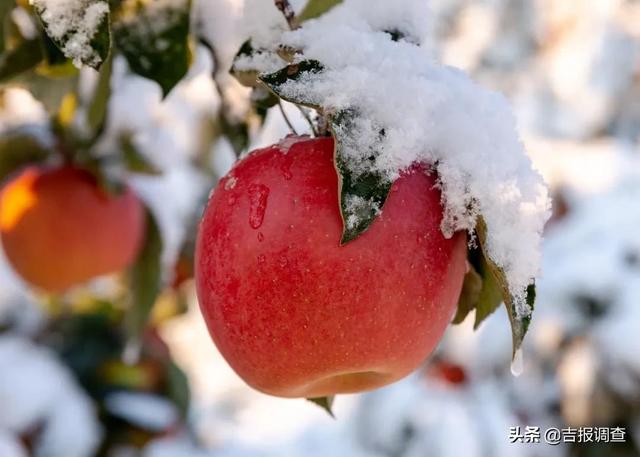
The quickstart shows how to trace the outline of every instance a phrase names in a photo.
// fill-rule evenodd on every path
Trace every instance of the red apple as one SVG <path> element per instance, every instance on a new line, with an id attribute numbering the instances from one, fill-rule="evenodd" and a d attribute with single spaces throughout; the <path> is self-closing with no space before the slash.
<path id="1" fill-rule="evenodd" d="M 133 262 L 142 244 L 144 233 L 144 208 L 137 196 L 129 189 L 120 195 L 109 195 L 99 187 L 95 177 L 87 171 L 71 166 L 56 168 L 44 168 L 32 166 L 27 168 L 5 185 L 0 193 L 0 232 L 5 253 L 13 268 L 28 282 L 49 292 L 59 292 L 94 277 L 123 269 Z"/>
<path id="2" fill-rule="evenodd" d="M 247 383 L 262 392 L 283 397 L 317 397 L 368 390 L 388 384 L 408 375 L 422 363 L 438 343 L 452 317 L 465 275 L 466 237 L 462 232 L 447 240 L 439 230 L 443 211 L 434 176 L 424 173 L 424 167 L 414 167 L 395 182 L 381 213 L 365 233 L 345 245 L 340 245 L 343 226 L 339 210 L 338 179 L 334 165 L 334 143 L 332 139 L 288 138 L 284 143 L 252 152 L 220 181 L 209 202 L 199 229 L 196 250 L 195 275 L 200 306 L 213 340 L 226 360 Z"/>

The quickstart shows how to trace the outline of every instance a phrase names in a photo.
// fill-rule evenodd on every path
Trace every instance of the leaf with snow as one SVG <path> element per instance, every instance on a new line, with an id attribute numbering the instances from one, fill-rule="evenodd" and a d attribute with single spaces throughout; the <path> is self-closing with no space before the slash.
<path id="1" fill-rule="evenodd" d="M 303 9 L 297 17 L 298 21 L 301 22 L 318 17 L 322 15 L 328 11 L 342 2 L 342 0 L 309 0 Z"/>
<path id="2" fill-rule="evenodd" d="M 234 58 L 230 73 L 243 85 L 247 87 L 256 87 L 260 85 L 258 78 L 261 72 L 267 72 L 279 70 L 283 64 L 282 58 L 275 52 L 265 49 L 255 49 L 250 38 L 242 44 L 240 49 Z"/>
<path id="3" fill-rule="evenodd" d="M 283 90 L 289 83 L 300 81 L 323 71 L 323 66 L 318 60 L 304 60 L 303 61 L 289 65 L 275 72 L 262 74 L 259 76 L 259 80 L 263 83 L 281 99 L 300 105 L 307 106 L 316 109 L 320 109 L 319 104 L 311 101 L 302 94 L 295 96 L 287 95 Z"/>
<path id="4" fill-rule="evenodd" d="M 375 171 L 374 162 L 379 152 L 375 150 L 368 151 L 366 161 L 371 163 L 357 164 L 349 159 L 351 148 L 358 148 L 357 129 L 353 129 L 353 124 L 358 115 L 354 110 L 345 110 L 331 116 L 330 120 L 331 130 L 335 139 L 335 160 L 339 178 L 340 209 L 343 222 L 343 232 L 340 244 L 344 244 L 355 239 L 370 227 L 375 219 L 381 212 L 393 182 L 380 173 Z M 384 136 L 384 130 L 380 130 L 380 135 Z"/>
<path id="5" fill-rule="evenodd" d="M 108 56 L 111 44 L 110 27 L 110 15 L 109 2 L 105 0 L 30 0 L 42 23 L 47 34 L 66 57 L 72 60 L 76 66 L 87 65 L 97 70 Z"/>
<path id="6" fill-rule="evenodd" d="M 486 277 L 488 281 L 493 280 L 495 284 L 489 283 L 490 292 L 494 298 L 497 294 L 496 288 L 501 291 L 503 301 L 506 307 L 510 322 L 512 331 L 512 356 L 515 358 L 516 353 L 521 345 L 530 323 L 533 311 L 535 299 L 535 284 L 529 284 L 525 293 L 524 302 L 511 293 L 507 278 L 503 270 L 488 256 L 486 247 L 487 241 L 487 228 L 484 219 L 480 217 L 477 224 L 476 231 L 484 262 L 486 266 L 488 275 Z M 480 313 L 481 320 L 494 310 L 481 308 Z M 477 315 L 476 322 L 476 326 L 479 324 Z"/>
<path id="7" fill-rule="evenodd" d="M 190 66 L 192 58 L 189 42 L 191 0 L 159 0 L 152 2 L 140 0 L 124 0 L 114 23 L 114 39 L 119 49 L 124 55 L 133 71 L 141 76 L 151 79 L 160 85 L 164 96 L 185 76 Z"/>

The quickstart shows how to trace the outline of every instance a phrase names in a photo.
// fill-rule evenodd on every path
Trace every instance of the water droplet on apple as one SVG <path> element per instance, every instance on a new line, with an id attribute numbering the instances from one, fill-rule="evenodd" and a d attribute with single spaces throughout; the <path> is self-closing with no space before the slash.
<path id="1" fill-rule="evenodd" d="M 513 376 L 517 377 L 521 375 L 523 371 L 523 353 L 522 348 L 518 348 L 511 363 L 510 369 Z"/>
<path id="2" fill-rule="evenodd" d="M 287 266 L 288 265 L 288 261 L 286 257 L 282 256 L 279 259 L 279 265 L 283 268 Z"/>
<path id="3" fill-rule="evenodd" d="M 267 202 L 269 193 L 269 188 L 261 184 L 251 184 L 249 187 L 249 199 L 250 205 L 249 224 L 254 229 L 260 228 L 263 222 L 267 206 Z"/>
<path id="4" fill-rule="evenodd" d="M 261 242 L 264 240 L 264 236 L 262 232 L 258 232 L 257 237 L 258 241 Z"/>
<path id="5" fill-rule="evenodd" d="M 257 256 L 257 259 L 258 263 L 262 264 L 263 263 L 267 260 L 266 259 L 265 255 L 261 254 Z"/>

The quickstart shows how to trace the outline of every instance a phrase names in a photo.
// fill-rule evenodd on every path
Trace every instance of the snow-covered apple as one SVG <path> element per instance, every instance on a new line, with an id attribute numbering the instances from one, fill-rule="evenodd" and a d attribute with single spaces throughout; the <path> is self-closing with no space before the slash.
<path id="1" fill-rule="evenodd" d="M 332 138 L 289 137 L 279 144 L 252 152 L 221 179 L 206 208 L 197 238 L 195 272 L 200 306 L 213 339 L 226 360 L 248 384 L 265 393 L 285 397 L 318 397 L 373 389 L 398 380 L 418 367 L 436 346 L 451 319 L 465 275 L 467 246 L 464 232 L 445 239 L 440 228 L 443 212 L 435 178 L 421 165 L 404 172 L 393 186 L 381 213 L 361 236 L 341 246 L 340 242 L 343 226 L 339 207 L 338 178 L 334 164 L 334 142 Z"/>
<path id="2" fill-rule="evenodd" d="M 4 186 L 0 194 L 0 232 L 5 253 L 14 269 L 28 282 L 48 292 L 59 292 L 96 276 L 121 270 L 133 262 L 142 244 L 145 224 L 143 204 L 130 188 L 119 195 L 110 195 L 100 188 L 95 177 L 86 170 L 71 166 L 52 168 L 31 166 L 21 172 Z"/>

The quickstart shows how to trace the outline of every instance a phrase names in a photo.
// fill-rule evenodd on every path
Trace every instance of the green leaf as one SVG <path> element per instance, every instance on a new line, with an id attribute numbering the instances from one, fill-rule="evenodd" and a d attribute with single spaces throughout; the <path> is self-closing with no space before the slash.
<path id="1" fill-rule="evenodd" d="M 140 0 L 127 0 L 122 3 L 121 10 L 114 25 L 114 37 L 117 45 L 124 55 L 133 71 L 141 76 L 151 79 L 159 84 L 165 97 L 186 74 L 192 59 L 189 43 L 189 35 L 191 0 L 168 2 L 160 7 L 156 3 Z"/>
<path id="2" fill-rule="evenodd" d="M 478 245 L 470 249 L 468 253 L 469 271 L 465 277 L 457 311 L 452 323 L 457 324 L 461 323 L 471 311 L 475 309 L 475 316 L 474 329 L 478 327 L 486 318 L 496 310 L 501 303 L 505 303 L 512 330 L 512 356 L 515 357 L 516 352 L 519 348 L 528 329 L 531 319 L 531 313 L 527 316 L 518 317 L 515 300 L 510 291 L 505 272 L 491 260 L 486 251 L 486 236 L 487 230 L 485 220 L 481 217 L 477 221 L 476 232 Z M 526 291 L 526 302 L 533 312 L 535 297 L 535 284 L 530 284 Z"/>
<path id="3" fill-rule="evenodd" d="M 66 14 L 67 18 L 63 19 L 54 11 L 50 10 L 46 3 L 38 2 L 34 4 L 35 11 L 42 23 L 47 34 L 64 55 L 77 65 L 84 64 L 97 70 L 108 57 L 111 45 L 109 1 L 105 0 L 84 0 L 69 5 Z"/>
<path id="4" fill-rule="evenodd" d="M 0 57 L 0 82 L 3 82 L 24 72 L 33 68 L 41 62 L 43 58 L 43 52 L 40 40 L 36 39 L 22 40 L 14 47 L 10 49 L 5 49 L 5 51 Z"/>
<path id="5" fill-rule="evenodd" d="M 39 132 L 40 136 L 36 136 L 37 132 L 32 131 L 29 129 L 17 129 L 3 134 L 0 138 L 0 182 L 8 176 L 19 169 L 29 164 L 42 162 L 49 157 L 50 147 L 40 137 L 46 132 Z"/>
<path id="6" fill-rule="evenodd" d="M 263 74 L 259 75 L 259 80 L 264 84 L 281 99 L 300 105 L 307 106 L 316 109 L 320 108 L 318 104 L 303 98 L 297 98 L 289 96 L 283 93 L 282 88 L 285 83 L 292 81 L 297 81 L 302 78 L 322 72 L 323 68 L 322 64 L 315 60 L 305 60 L 298 63 L 289 65 L 273 73 Z"/>
<path id="7" fill-rule="evenodd" d="M 238 82 L 244 86 L 249 87 L 255 87 L 259 85 L 258 77 L 260 73 L 260 69 L 240 69 L 243 59 L 250 58 L 259 53 L 266 52 L 261 50 L 259 51 L 254 49 L 251 43 L 251 39 L 249 39 L 244 42 L 235 56 L 230 70 L 230 74 L 235 77 Z"/>
<path id="8" fill-rule="evenodd" d="M 87 108 L 87 123 L 92 133 L 95 135 L 99 134 L 103 129 L 107 116 L 108 103 L 111 93 L 112 59 L 108 58 L 100 70 L 98 80 L 90 101 Z"/>
<path id="9" fill-rule="evenodd" d="M 161 255 L 163 247 L 160 231 L 154 216 L 148 209 L 146 215 L 146 230 L 144 244 L 135 263 L 131 269 L 129 277 L 130 291 L 130 303 L 127 311 L 126 322 L 130 338 L 139 339 L 148 321 L 149 316 L 161 289 Z"/>
<path id="10" fill-rule="evenodd" d="M 475 269 L 472 264 L 468 263 L 469 270 L 465 275 L 461 292 L 457 307 L 457 311 L 452 321 L 452 324 L 459 324 L 464 321 L 468 314 L 476 308 L 483 285 L 483 278 Z"/>
<path id="11" fill-rule="evenodd" d="M 357 138 L 353 138 L 353 132 L 357 131 L 352 126 L 358 114 L 352 110 L 345 110 L 331 116 L 330 122 L 331 130 L 335 139 L 335 160 L 339 178 L 340 209 L 343 222 L 343 231 L 341 245 L 355 239 L 368 229 L 381 211 L 391 188 L 392 182 L 382 175 L 374 170 L 373 163 L 378 151 L 370 151 L 369 159 L 372 163 L 368 168 L 373 171 L 355 172 L 352 162 L 348 160 L 346 152 L 349 148 L 358 147 Z M 384 130 L 380 130 L 380 135 L 384 137 Z"/>
<path id="12" fill-rule="evenodd" d="M 260 118 L 261 122 L 264 122 L 268 109 L 278 104 L 279 98 L 273 93 L 262 86 L 258 86 L 253 89 L 251 95 L 251 102 L 252 106 L 256 113 Z"/>
<path id="13" fill-rule="evenodd" d="M 123 161 L 127 169 L 132 172 L 150 175 L 157 175 L 162 174 L 160 170 L 149 162 L 145 156 L 138 150 L 133 142 L 131 135 L 123 135 L 120 139 L 120 145 L 122 152 Z"/>
<path id="14" fill-rule="evenodd" d="M 0 53 L 4 52 L 5 46 L 5 29 L 10 21 L 10 12 L 14 9 L 15 5 L 15 0 L 0 0 Z"/>
<path id="15" fill-rule="evenodd" d="M 178 408 L 183 418 L 186 418 L 190 403 L 190 390 L 187 376 L 173 361 L 169 361 L 167 369 L 167 388 L 169 397 Z"/>
<path id="16" fill-rule="evenodd" d="M 309 0 L 303 9 L 297 17 L 298 21 L 301 22 L 318 17 L 322 15 L 328 11 L 342 2 L 342 0 Z"/>
<path id="17" fill-rule="evenodd" d="M 326 397 L 307 398 L 307 400 L 317 405 L 326 411 L 331 417 L 335 419 L 335 416 L 332 409 L 335 398 L 335 396 L 328 396 Z"/>
<path id="18" fill-rule="evenodd" d="M 478 240 L 487 268 L 495 282 L 494 288 L 500 291 L 508 313 L 512 331 L 512 356 L 515 357 L 516 352 L 520 347 L 527 331 L 531 320 L 531 313 L 527 316 L 519 316 L 516 307 L 516 302 L 510 291 L 507 279 L 504 271 L 491 260 L 486 250 L 487 228 L 484 219 L 480 217 L 477 224 L 476 229 Z M 535 298 L 535 284 L 528 285 L 526 293 L 526 303 L 533 309 Z"/>

